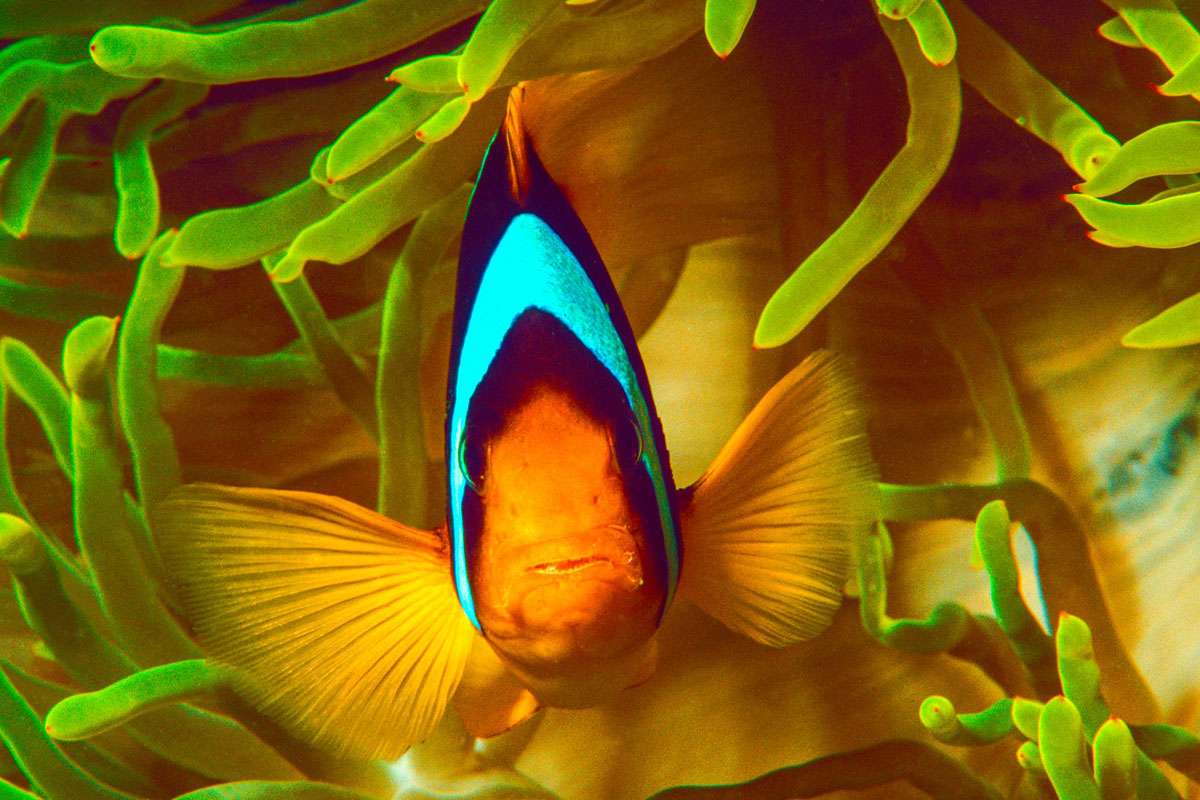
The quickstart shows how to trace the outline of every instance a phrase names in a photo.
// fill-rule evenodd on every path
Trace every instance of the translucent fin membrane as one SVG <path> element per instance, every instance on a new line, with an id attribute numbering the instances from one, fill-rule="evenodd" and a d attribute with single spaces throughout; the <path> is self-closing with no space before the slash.
<path id="1" fill-rule="evenodd" d="M 692 490 L 681 524 L 687 561 L 680 592 L 732 629 L 767 645 L 783 646 L 815 636 L 827 626 L 840 604 L 855 541 L 875 517 L 874 470 L 866 444 L 864 426 L 851 377 L 826 353 L 810 357 L 779 382 L 755 407 Z"/>
<path id="2" fill-rule="evenodd" d="M 326 747 L 365 758 L 394 758 L 428 735 L 444 711 L 467 662 L 475 632 L 459 609 L 449 574 L 449 556 L 442 536 L 408 528 L 346 501 L 317 494 L 193 485 L 181 489 L 162 505 L 155 520 L 165 558 L 199 634 L 216 659 L 236 668 L 235 680 L 256 703 L 284 719 L 302 735 Z"/>

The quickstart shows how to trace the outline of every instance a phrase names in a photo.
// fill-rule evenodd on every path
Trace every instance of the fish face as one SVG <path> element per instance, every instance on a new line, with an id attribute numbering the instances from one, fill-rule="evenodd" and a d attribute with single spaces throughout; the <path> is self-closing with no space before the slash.
<path id="1" fill-rule="evenodd" d="M 632 463 L 614 435 L 558 388 L 538 387 L 486 449 L 481 489 L 482 521 L 479 547 L 475 556 L 478 612 L 482 627 L 499 653 L 533 672 L 583 668 L 595 662 L 622 658 L 653 635 L 664 598 L 662 583 L 653 569 L 646 570 L 645 534 L 649 523 L 630 502 L 621 465 Z"/>
<path id="2" fill-rule="evenodd" d="M 646 587 L 640 543 L 644 525 L 627 499 L 611 435 L 560 390 L 540 386 L 487 447 L 481 481 L 483 517 L 477 569 L 480 576 L 481 622 L 493 637 L 515 634 L 515 628 L 541 632 L 601 623 L 606 611 Z"/>
<path id="3" fill-rule="evenodd" d="M 659 423 L 636 346 L 612 283 L 581 222 L 547 173 L 510 107 L 509 119 L 492 144 L 478 179 L 465 227 L 459 267 L 447 408 L 448 513 L 456 588 L 463 610 L 512 670 L 546 703 L 581 706 L 639 679 L 649 662 L 649 642 L 670 601 L 680 570 L 675 490 Z"/>
<path id="4" fill-rule="evenodd" d="M 533 676 L 549 676 L 576 689 L 564 675 L 593 673 L 611 664 L 631 661 L 653 634 L 666 602 L 664 570 L 649 545 L 663 535 L 636 420 L 616 379 L 588 356 L 587 348 L 553 314 L 529 308 L 513 323 L 490 370 L 473 398 L 456 465 L 467 479 L 463 507 L 468 542 L 467 563 L 474 605 L 480 627 L 499 655 L 531 684 L 545 683 Z"/>

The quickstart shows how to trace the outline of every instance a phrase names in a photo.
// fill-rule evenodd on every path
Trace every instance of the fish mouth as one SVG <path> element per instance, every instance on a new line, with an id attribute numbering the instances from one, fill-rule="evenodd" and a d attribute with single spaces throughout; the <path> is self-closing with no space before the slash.
<path id="1" fill-rule="evenodd" d="M 606 524 L 569 534 L 545 538 L 539 541 L 506 550 L 504 557 L 511 565 L 513 579 L 517 576 L 563 578 L 592 570 L 625 575 L 640 583 L 642 555 L 640 547 L 633 532 L 626 525 Z"/>
<path id="2" fill-rule="evenodd" d="M 617 568 L 618 564 L 610 558 L 599 555 L 586 556 L 539 563 L 526 567 L 524 572 L 547 575 L 560 575 L 576 573 L 593 567 L 605 565 Z"/>
<path id="3" fill-rule="evenodd" d="M 656 606 L 656 598 L 648 598 L 640 548 L 633 532 L 624 526 L 606 524 L 497 552 L 491 565 L 501 567 L 481 581 L 478 607 L 483 628 L 500 649 L 531 648 L 549 660 L 627 644 L 628 634 L 613 629 L 628 625 L 628 620 L 641 615 L 642 606 Z"/>
<path id="4" fill-rule="evenodd" d="M 663 597 L 655 577 L 643 573 L 644 557 L 637 530 L 622 524 L 606 524 L 547 538 L 502 552 L 502 569 L 496 571 L 492 580 L 482 580 L 478 606 L 481 624 L 490 643 L 508 660 L 536 670 L 584 669 L 612 658 L 622 657 L 652 636 Z"/>

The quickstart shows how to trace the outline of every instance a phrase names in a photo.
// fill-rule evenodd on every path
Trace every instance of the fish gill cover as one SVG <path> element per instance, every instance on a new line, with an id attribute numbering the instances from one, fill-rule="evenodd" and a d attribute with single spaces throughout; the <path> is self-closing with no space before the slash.
<path id="1" fill-rule="evenodd" d="M 1200 671 L 1197 416 L 1200 275 L 1191 246 L 1200 241 L 1200 37 L 1191 0 L 854 0 L 799 3 L 771 0 L 360 0 L 41 3 L 3 0 L 0 29 L 0 550 L 9 589 L 0 604 L 0 798 L 727 797 L 814 797 L 855 789 L 854 797 L 1195 798 L 1200 777 Z M 474 742 L 453 711 L 397 764 L 357 761 L 314 749 L 251 704 L 196 643 L 156 550 L 153 510 L 184 481 L 305 489 L 354 500 L 410 525 L 433 527 L 445 509 L 441 433 L 455 261 L 469 190 L 512 85 L 524 81 L 533 140 L 605 258 L 642 349 L 680 486 L 697 476 L 759 396 L 816 346 L 845 352 L 862 384 L 880 482 L 881 518 L 859 541 L 851 597 L 821 637 L 779 650 L 742 640 L 684 603 L 665 621 L 656 675 L 596 709 L 543 711 L 507 734 Z"/>

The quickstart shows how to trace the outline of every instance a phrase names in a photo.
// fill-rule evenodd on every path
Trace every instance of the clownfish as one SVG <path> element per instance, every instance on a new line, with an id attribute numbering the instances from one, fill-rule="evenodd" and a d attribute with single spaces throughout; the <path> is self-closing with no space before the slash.
<path id="1" fill-rule="evenodd" d="M 650 678 L 656 667 L 656 633 L 677 598 L 693 603 L 732 630 L 770 647 L 786 646 L 819 635 L 839 608 L 852 558 L 853 538 L 875 517 L 874 471 L 854 382 L 838 359 L 825 351 L 811 355 L 765 394 L 695 485 L 677 489 L 642 359 L 611 279 L 581 220 L 537 156 L 534 138 L 523 124 L 518 86 L 482 164 L 466 216 L 457 277 L 445 422 L 448 510 L 446 524 L 434 531 L 414 529 L 343 499 L 306 492 L 189 484 L 175 491 L 154 511 L 153 528 L 181 605 L 211 660 L 229 667 L 238 690 L 265 713 L 316 745 L 361 758 L 394 758 L 427 736 L 451 706 L 473 735 L 500 734 L 545 706 L 572 708 L 595 706 Z"/>

